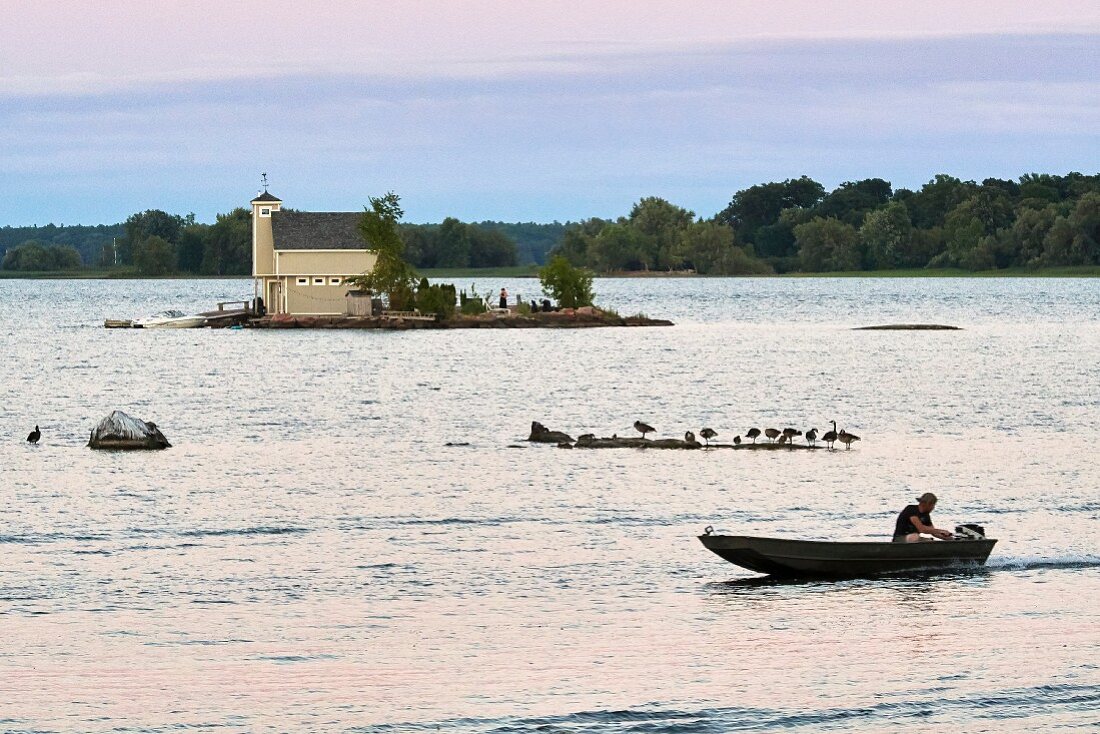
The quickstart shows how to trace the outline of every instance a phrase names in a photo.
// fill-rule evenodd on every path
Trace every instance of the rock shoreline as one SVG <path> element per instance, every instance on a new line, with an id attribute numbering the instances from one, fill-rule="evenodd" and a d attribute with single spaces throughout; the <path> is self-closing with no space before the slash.
<path id="1" fill-rule="evenodd" d="M 426 320 L 395 317 L 336 316 L 300 316 L 274 315 L 250 320 L 244 325 L 248 328 L 275 329 L 283 328 L 408 330 L 491 329 L 570 328 L 673 326 L 671 321 L 640 316 L 623 317 L 600 311 L 586 313 L 562 311 L 522 315 L 514 313 L 505 315 L 483 314 L 476 316 L 459 315 L 447 320 Z"/>

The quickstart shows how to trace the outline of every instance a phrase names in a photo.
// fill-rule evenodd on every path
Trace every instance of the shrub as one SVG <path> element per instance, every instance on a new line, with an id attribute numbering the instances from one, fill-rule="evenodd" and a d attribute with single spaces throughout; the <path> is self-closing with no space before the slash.
<path id="1" fill-rule="evenodd" d="M 594 277 L 590 271 L 572 266 L 566 258 L 560 255 L 552 258 L 548 264 L 539 270 L 539 277 L 544 293 L 554 299 L 563 308 L 574 308 L 593 305 L 592 281 Z"/>

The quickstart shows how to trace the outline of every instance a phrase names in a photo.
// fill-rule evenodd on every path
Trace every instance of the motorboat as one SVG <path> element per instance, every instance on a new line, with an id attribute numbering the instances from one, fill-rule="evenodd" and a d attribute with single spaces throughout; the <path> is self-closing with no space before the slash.
<path id="1" fill-rule="evenodd" d="M 207 317 L 199 315 L 189 315 L 177 310 L 166 310 L 145 319 L 134 320 L 132 324 L 133 328 L 169 328 L 173 329 L 192 328 L 198 328 L 204 326 L 207 321 Z"/>
<path id="2" fill-rule="evenodd" d="M 907 543 L 897 542 L 838 542 L 714 534 L 709 526 L 699 539 L 705 547 L 727 561 L 744 568 L 773 576 L 790 578 L 807 577 L 850 578 L 919 571 L 932 571 L 984 564 L 998 540 L 985 538 L 983 533 L 971 532 L 958 533 L 952 540 Z M 960 526 L 958 530 L 978 526 Z"/>

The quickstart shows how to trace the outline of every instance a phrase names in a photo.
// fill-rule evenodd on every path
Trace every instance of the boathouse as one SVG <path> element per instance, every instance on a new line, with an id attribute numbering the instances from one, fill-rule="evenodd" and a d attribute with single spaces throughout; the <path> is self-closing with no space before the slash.
<path id="1" fill-rule="evenodd" d="M 316 212 L 282 211 L 282 201 L 265 190 L 251 201 L 252 217 L 253 273 L 256 295 L 263 298 L 268 313 L 300 315 L 329 315 L 346 313 L 347 280 L 372 270 L 377 258 L 360 235 L 359 224 L 364 212 Z"/>

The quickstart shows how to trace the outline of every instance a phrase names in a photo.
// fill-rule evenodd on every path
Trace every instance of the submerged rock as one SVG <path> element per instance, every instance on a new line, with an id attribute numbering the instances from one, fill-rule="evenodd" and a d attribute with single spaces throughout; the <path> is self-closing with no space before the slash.
<path id="1" fill-rule="evenodd" d="M 88 446 L 94 449 L 123 450 L 151 450 L 169 448 L 171 445 L 154 423 L 140 420 L 120 411 L 116 410 L 99 422 L 91 431 Z"/>

